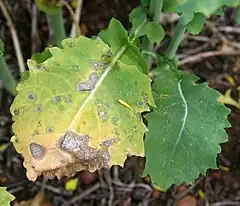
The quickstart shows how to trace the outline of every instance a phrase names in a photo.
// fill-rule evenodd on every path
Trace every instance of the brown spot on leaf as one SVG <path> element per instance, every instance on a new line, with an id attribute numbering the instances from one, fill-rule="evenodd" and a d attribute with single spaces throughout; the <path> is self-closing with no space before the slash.
<path id="1" fill-rule="evenodd" d="M 87 135 L 79 135 L 76 133 L 71 131 L 67 131 L 61 138 L 52 144 L 47 146 L 45 150 L 45 154 L 43 158 L 39 159 L 33 158 L 29 166 L 25 163 L 27 170 L 27 175 L 29 179 L 34 181 L 39 175 L 43 174 L 49 178 L 53 178 L 56 176 L 59 178 L 66 176 L 70 177 L 74 175 L 77 171 L 87 170 L 93 172 L 99 169 L 104 168 L 109 168 L 110 160 L 111 158 L 107 148 L 94 148 L 89 145 L 90 137 Z"/>
<path id="2" fill-rule="evenodd" d="M 45 148 L 39 144 L 35 143 L 31 143 L 29 146 L 30 154 L 31 152 L 32 157 L 36 159 L 40 159 L 44 156 L 45 152 Z"/>

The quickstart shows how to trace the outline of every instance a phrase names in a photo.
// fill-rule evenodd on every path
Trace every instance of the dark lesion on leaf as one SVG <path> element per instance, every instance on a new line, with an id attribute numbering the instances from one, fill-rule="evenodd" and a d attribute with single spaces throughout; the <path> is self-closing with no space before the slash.
<path id="1" fill-rule="evenodd" d="M 65 135 L 61 137 L 59 147 L 66 152 L 70 153 L 76 157 L 79 161 L 82 161 L 88 164 L 96 163 L 100 163 L 101 167 L 109 167 L 109 162 L 105 161 L 109 159 L 110 159 L 110 155 L 108 151 L 104 151 L 103 149 L 96 149 L 92 147 L 89 146 L 90 141 L 90 137 L 87 135 L 79 135 L 72 131 L 67 131 Z"/>
<path id="2" fill-rule="evenodd" d="M 94 89 L 97 82 L 99 78 L 97 72 L 93 72 L 89 75 L 88 80 L 84 81 L 81 81 L 77 82 L 76 89 L 77 92 L 86 91 L 90 91 Z"/>
<path id="3" fill-rule="evenodd" d="M 36 143 L 30 143 L 29 148 L 32 158 L 29 166 L 27 166 L 27 175 L 30 180 L 35 181 L 37 177 L 42 174 L 49 178 L 53 178 L 56 176 L 60 179 L 61 177 L 66 176 L 70 177 L 74 175 L 77 171 L 87 170 L 93 172 L 99 169 L 106 168 L 110 168 L 110 162 L 111 158 L 110 154 L 108 150 L 111 145 L 116 141 L 111 139 L 103 143 L 106 145 L 99 145 L 99 148 L 93 148 L 90 144 L 90 137 L 87 135 L 79 135 L 75 132 L 71 131 L 67 131 L 62 137 L 52 144 L 45 147 L 41 145 Z"/>
<path id="4" fill-rule="evenodd" d="M 42 159 L 44 157 L 46 149 L 45 151 L 45 149 L 42 145 L 38 144 L 33 142 L 33 143 L 30 144 L 29 147 L 30 152 L 33 158 L 38 159 Z"/>

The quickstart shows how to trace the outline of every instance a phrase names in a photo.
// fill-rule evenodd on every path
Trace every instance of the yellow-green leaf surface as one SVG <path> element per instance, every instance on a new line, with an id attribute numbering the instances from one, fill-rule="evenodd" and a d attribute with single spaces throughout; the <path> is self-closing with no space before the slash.
<path id="1" fill-rule="evenodd" d="M 78 178 L 74 178 L 69 180 L 65 183 L 65 189 L 69 191 L 75 191 L 77 189 L 78 183 Z"/>
<path id="2" fill-rule="evenodd" d="M 34 181 L 40 173 L 52 177 L 73 176 L 76 171 L 85 170 L 94 171 L 104 167 L 108 168 L 112 165 L 123 165 L 127 155 L 144 155 L 143 136 L 146 128 L 142 121 L 141 113 L 149 110 L 149 105 L 154 105 L 150 86 L 151 80 L 135 66 L 123 63 L 119 59 L 126 49 L 126 45 L 122 47 L 113 56 L 110 47 L 100 39 L 93 40 L 83 37 L 72 39 L 67 39 L 62 42 L 63 50 L 55 47 L 49 49 L 53 56 L 40 64 L 33 60 L 28 61 L 30 72 L 28 79 L 20 83 L 17 88 L 18 93 L 11 107 L 14 122 L 13 129 L 15 136 L 12 140 L 17 151 L 23 155 L 28 178 Z"/>
<path id="3" fill-rule="evenodd" d="M 10 202 L 15 199 L 15 197 L 6 191 L 6 187 L 0 187 L 0 206 L 10 206 Z"/>

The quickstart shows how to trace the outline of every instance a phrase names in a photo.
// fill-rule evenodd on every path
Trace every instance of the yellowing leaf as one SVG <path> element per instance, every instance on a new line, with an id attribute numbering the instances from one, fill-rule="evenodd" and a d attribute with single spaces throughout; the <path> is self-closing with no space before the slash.
<path id="1" fill-rule="evenodd" d="M 240 109 L 240 102 L 238 102 L 231 97 L 231 90 L 232 92 L 231 88 L 227 90 L 224 95 L 220 96 L 218 99 L 218 101 L 224 104 L 235 106 L 236 108 Z"/>
<path id="2" fill-rule="evenodd" d="M 75 191 L 78 185 L 78 178 L 75 178 L 68 180 L 65 185 L 65 189 L 71 191 Z"/>
<path id="3" fill-rule="evenodd" d="M 9 193 L 7 192 L 5 187 L 0 187 L 0 206 L 10 206 L 10 202 L 15 199 L 15 197 Z"/>
<path id="4" fill-rule="evenodd" d="M 6 148 L 6 144 L 1 144 L 0 147 L 0 152 L 4 151 Z"/>
<path id="5" fill-rule="evenodd" d="M 72 39 L 67 39 L 62 42 L 63 50 L 55 47 L 49 49 L 52 56 L 40 64 L 33 60 L 28 61 L 30 72 L 28 79 L 20 83 L 17 88 L 18 93 L 11 107 L 14 121 L 13 130 L 16 136 L 14 145 L 18 152 L 24 156 L 24 165 L 27 170 L 27 175 L 30 180 L 36 180 L 37 176 L 43 174 L 50 177 L 73 176 L 77 171 L 84 170 L 94 171 L 101 168 L 108 168 L 114 165 L 123 165 L 127 155 L 144 155 L 143 138 L 144 133 L 147 129 L 142 121 L 141 113 L 149 110 L 149 105 L 154 105 L 150 84 L 151 80 L 135 66 L 123 63 L 120 58 L 127 48 L 125 44 L 119 51 L 112 55 L 111 48 L 100 39 L 93 40 L 83 37 Z M 122 99 L 133 108 L 128 109 L 118 102 Z"/>

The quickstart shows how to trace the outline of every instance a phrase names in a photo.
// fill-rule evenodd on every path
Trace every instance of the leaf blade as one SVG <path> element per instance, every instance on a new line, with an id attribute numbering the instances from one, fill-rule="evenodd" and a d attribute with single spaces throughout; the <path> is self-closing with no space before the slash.
<path id="1" fill-rule="evenodd" d="M 143 135 L 146 130 L 141 118 L 141 112 L 149 110 L 149 106 L 154 104 L 150 86 L 151 80 L 136 67 L 122 62 L 120 58 L 127 48 L 123 45 L 113 56 L 109 47 L 100 39 L 93 40 L 83 37 L 72 39 L 67 39 L 62 42 L 63 50 L 55 47 L 49 49 L 52 56 L 40 64 L 33 60 L 29 60 L 30 76 L 18 86 L 18 94 L 10 108 L 15 122 L 13 128 L 18 140 L 13 143 L 18 152 L 24 154 L 24 165 L 27 169 L 28 179 L 35 180 L 39 174 L 44 174 L 51 177 L 57 175 L 60 179 L 63 175 L 72 176 L 76 171 L 85 170 L 94 171 L 103 167 L 108 167 L 114 164 L 122 165 L 126 158 L 127 154 L 133 154 L 144 155 Z M 118 102 L 119 98 L 131 105 L 132 111 Z M 68 149 L 74 145 L 79 145 L 72 149 Z M 25 131 L 20 129 L 25 126 Z"/>
<path id="2" fill-rule="evenodd" d="M 6 187 L 0 187 L 0 205 L 3 206 L 9 206 L 11 201 L 12 201 L 16 198 L 15 197 L 6 191 Z"/>
<path id="3" fill-rule="evenodd" d="M 226 118 L 229 110 L 216 101 L 219 96 L 218 92 L 212 89 L 208 88 L 206 84 L 194 85 L 198 78 L 193 75 L 187 75 L 180 72 L 180 76 L 170 70 L 162 70 L 161 75 L 154 85 L 155 101 L 158 109 L 153 109 L 153 112 L 147 115 L 148 125 L 148 130 L 145 140 L 145 147 L 146 159 L 145 174 L 150 174 L 154 183 L 158 185 L 164 190 L 174 184 L 180 184 L 184 182 L 192 182 L 197 178 L 200 173 L 204 174 L 207 168 L 216 168 L 216 155 L 220 152 L 220 148 L 219 144 L 227 141 L 227 136 L 224 130 L 229 124 Z M 156 158 L 158 162 L 156 164 Z"/>

